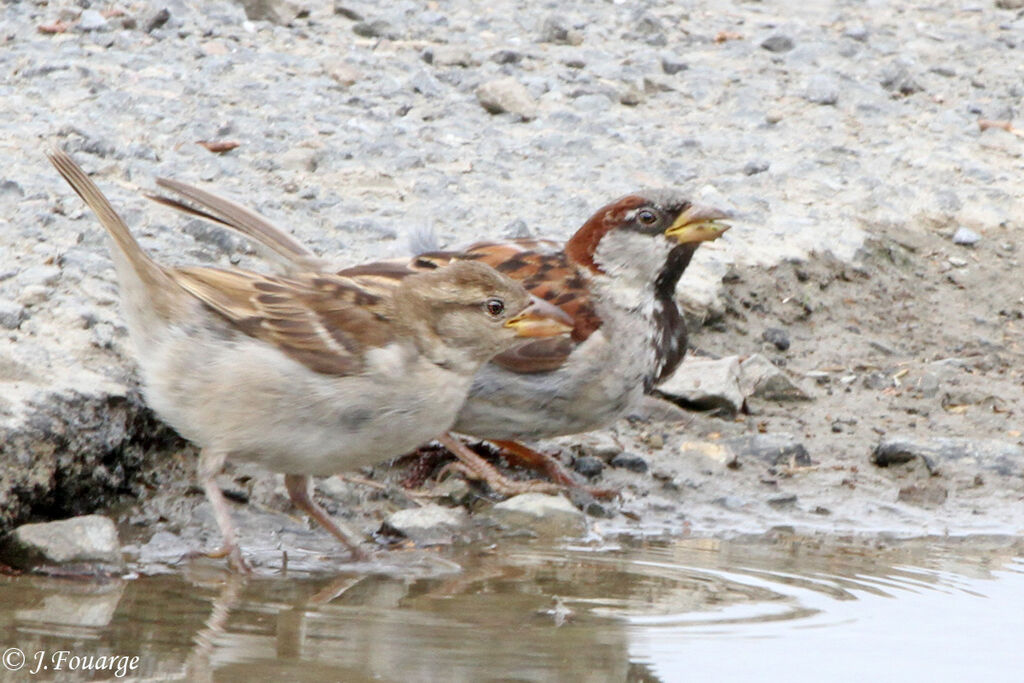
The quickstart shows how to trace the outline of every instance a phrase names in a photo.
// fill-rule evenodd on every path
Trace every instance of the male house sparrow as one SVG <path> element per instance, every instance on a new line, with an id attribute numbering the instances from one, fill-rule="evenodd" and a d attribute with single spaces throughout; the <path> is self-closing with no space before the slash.
<path id="1" fill-rule="evenodd" d="M 310 496 L 311 475 L 330 475 L 408 452 L 449 428 L 476 372 L 486 360 L 525 338 L 548 337 L 569 331 L 564 312 L 529 295 L 520 284 L 482 264 L 462 263 L 457 266 L 408 276 L 389 291 L 367 292 L 345 276 L 308 270 L 277 278 L 243 270 L 202 267 L 168 268 L 159 265 L 142 251 L 125 224 L 93 182 L 67 154 L 57 150 L 48 156 L 61 175 L 93 210 L 110 235 L 127 326 L 136 349 L 148 403 L 160 417 L 201 447 L 198 473 L 224 539 L 223 553 L 239 570 L 247 570 L 224 497 L 213 480 L 227 457 L 258 463 L 285 476 L 285 485 L 293 504 L 308 513 L 360 557 L 356 536 L 341 529 Z"/>
<path id="2" fill-rule="evenodd" d="M 678 282 L 701 242 L 716 239 L 730 227 L 720 222 L 728 215 L 715 209 L 699 206 L 673 190 L 646 190 L 626 195 L 599 209 L 563 246 L 555 241 L 526 239 L 478 243 L 461 250 L 423 254 L 408 261 L 385 261 L 337 271 L 371 288 L 386 290 L 411 274 L 466 261 L 485 263 L 523 283 L 529 292 L 563 309 L 573 320 L 572 336 L 527 341 L 495 357 L 478 372 L 452 430 L 488 440 L 533 465 L 542 465 L 559 484 L 576 485 L 570 475 L 554 460 L 514 442 L 579 433 L 606 426 L 628 412 L 649 389 L 676 370 L 686 351 L 687 331 L 675 294 Z M 239 231 L 274 251 L 289 269 L 326 266 L 324 261 L 262 217 L 230 201 L 178 181 L 159 179 L 157 184 L 188 200 L 151 196 L 155 200 Z M 463 444 L 443 441 L 477 477 L 484 478 L 497 490 L 513 494 L 523 488 L 501 476 Z"/>

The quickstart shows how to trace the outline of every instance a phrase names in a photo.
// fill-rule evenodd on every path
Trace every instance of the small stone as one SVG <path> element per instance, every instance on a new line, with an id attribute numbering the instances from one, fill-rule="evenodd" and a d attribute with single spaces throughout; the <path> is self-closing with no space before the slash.
<path id="1" fill-rule="evenodd" d="M 771 344 L 780 351 L 785 351 L 789 349 L 791 343 L 788 334 L 784 329 L 778 328 L 766 328 L 762 334 L 762 339 L 766 342 Z"/>
<path id="2" fill-rule="evenodd" d="M 681 61 L 675 59 L 663 58 L 661 64 L 663 72 L 668 75 L 674 75 L 689 68 L 687 64 Z"/>
<path id="3" fill-rule="evenodd" d="M 757 160 L 753 161 L 750 161 L 746 163 L 743 170 L 744 174 L 750 176 L 765 172 L 770 168 L 770 162 L 763 160 Z"/>
<path id="4" fill-rule="evenodd" d="M 563 497 L 536 493 L 528 493 L 515 496 L 492 507 L 489 515 L 502 524 L 512 527 L 528 528 L 536 532 L 553 535 L 576 535 L 583 532 L 586 527 L 584 515 Z"/>
<path id="5" fill-rule="evenodd" d="M 776 509 L 786 509 L 795 507 L 798 499 L 796 495 L 787 495 L 768 499 L 767 502 L 768 505 Z"/>
<path id="6" fill-rule="evenodd" d="M 142 22 L 142 28 L 146 33 L 150 33 L 162 27 L 167 23 L 171 16 L 169 9 L 165 7 L 149 14 Z"/>
<path id="7" fill-rule="evenodd" d="M 527 224 L 524 220 L 517 218 L 506 225 L 501 232 L 502 237 L 506 239 L 522 239 L 532 237 Z"/>
<path id="8" fill-rule="evenodd" d="M 981 235 L 974 231 L 964 226 L 959 226 L 955 232 L 952 238 L 954 244 L 965 246 L 974 246 L 982 239 Z"/>
<path id="9" fill-rule="evenodd" d="M 812 461 L 804 445 L 797 440 L 795 436 L 785 433 L 768 433 L 764 434 L 754 434 L 722 440 L 719 443 L 735 455 L 737 460 L 752 458 L 760 460 L 770 465 L 785 466 L 810 466 Z"/>
<path id="10" fill-rule="evenodd" d="M 344 4 L 336 2 L 333 7 L 333 13 L 354 21 L 362 21 L 363 17 L 360 13 Z"/>
<path id="11" fill-rule="evenodd" d="M 576 458 L 573 463 L 573 469 L 578 473 L 587 478 L 593 478 L 600 475 L 603 471 L 605 465 L 601 459 L 594 456 L 587 455 Z"/>
<path id="12" fill-rule="evenodd" d="M 1013 444 L 996 440 L 940 437 L 923 438 L 912 435 L 899 435 L 887 438 L 875 447 L 870 461 L 878 467 L 888 467 L 921 461 L 930 473 L 936 473 L 943 467 L 971 473 L 990 472 L 1007 477 L 1019 477 L 1024 475 L 1024 448 Z"/>
<path id="13" fill-rule="evenodd" d="M 822 74 L 818 74 L 811 78 L 805 90 L 804 98 L 812 103 L 825 106 L 829 106 L 837 104 L 839 98 L 840 90 L 839 85 L 835 78 Z"/>
<path id="14" fill-rule="evenodd" d="M 793 49 L 795 45 L 792 39 L 788 36 L 776 34 L 768 38 L 761 43 L 761 47 L 771 52 L 780 53 L 787 52 Z"/>
<path id="15" fill-rule="evenodd" d="M 360 21 L 352 26 L 353 32 L 357 35 L 368 38 L 385 38 L 394 39 L 398 37 L 390 23 L 384 20 L 375 20 L 373 21 Z"/>
<path id="16" fill-rule="evenodd" d="M 340 85 L 346 87 L 354 85 L 362 76 L 361 72 L 353 66 L 345 63 L 338 62 L 326 64 L 324 68 L 326 73 Z"/>
<path id="17" fill-rule="evenodd" d="M 428 63 L 438 67 L 448 66 L 469 67 L 479 65 L 479 62 L 473 58 L 469 50 L 463 47 L 448 45 L 436 45 L 423 52 L 423 59 Z"/>
<path id="18" fill-rule="evenodd" d="M 124 565 L 116 528 L 112 520 L 100 515 L 87 515 L 60 521 L 21 525 L 5 540 L 0 556 L 7 565 L 22 569 L 45 569 L 49 567 L 76 567 L 85 571 L 103 571 L 120 570 Z"/>
<path id="19" fill-rule="evenodd" d="M 843 36 L 859 42 L 866 42 L 869 36 L 869 32 L 866 26 L 862 24 L 854 24 L 847 27 L 842 34 Z"/>
<path id="20" fill-rule="evenodd" d="M 76 25 L 79 30 L 86 31 L 97 31 L 107 29 L 109 24 L 107 20 L 98 10 L 88 9 L 83 11 L 77 24 Z"/>
<path id="21" fill-rule="evenodd" d="M 309 9 L 291 0 L 237 0 L 243 7 L 247 18 L 251 21 L 265 21 L 284 26 L 291 25 L 296 19 L 309 15 Z"/>
<path id="22" fill-rule="evenodd" d="M 582 33 L 571 28 L 563 17 L 553 15 L 548 17 L 542 22 L 540 30 L 540 41 L 550 43 L 572 45 L 580 45 L 583 41 L 583 37 Z"/>
<path id="23" fill-rule="evenodd" d="M 1024 0 L 996 0 L 995 5 L 998 9 L 1016 10 L 1024 8 Z"/>
<path id="24" fill-rule="evenodd" d="M 682 456 L 689 458 L 694 458 L 710 466 L 714 472 L 721 472 L 728 468 L 735 466 L 737 461 L 735 453 L 721 444 L 714 442 L 684 442 L 679 449 Z"/>
<path id="25" fill-rule="evenodd" d="M 632 84 L 628 84 L 620 93 L 619 98 L 619 102 L 626 106 L 636 106 L 640 104 L 644 101 L 645 97 L 642 89 Z"/>
<path id="26" fill-rule="evenodd" d="M 398 511 L 389 516 L 384 524 L 384 533 L 396 532 L 420 545 L 451 544 L 459 531 L 466 526 L 468 519 L 465 509 L 460 507 L 452 508 L 434 504 Z"/>
<path id="27" fill-rule="evenodd" d="M 525 121 L 535 118 L 537 114 L 537 104 L 526 88 L 514 78 L 509 77 L 486 82 L 477 88 L 476 93 L 479 102 L 490 114 L 510 113 L 515 114 Z"/>
<path id="28" fill-rule="evenodd" d="M 439 80 L 421 68 L 411 77 L 410 84 L 414 90 L 427 97 L 437 97 L 444 93 L 444 88 Z"/>
<path id="29" fill-rule="evenodd" d="M 910 72 L 909 65 L 902 60 L 897 59 L 886 67 L 880 80 L 882 86 L 887 90 L 894 93 L 902 95 L 909 95 L 923 90 L 923 87 Z"/>
<path id="30" fill-rule="evenodd" d="M 5 180 L 0 183 L 0 198 L 21 199 L 24 195 L 24 191 L 18 183 L 12 180 Z"/>
<path id="31" fill-rule="evenodd" d="M 523 57 L 522 53 L 509 49 L 496 51 L 491 57 L 491 60 L 499 64 L 517 64 L 522 61 Z"/>
<path id="32" fill-rule="evenodd" d="M 645 473 L 648 469 L 648 465 L 645 459 L 634 454 L 628 453 L 619 453 L 612 458 L 609 464 L 613 467 L 617 468 L 626 469 L 633 472 L 640 473 Z"/>
<path id="33" fill-rule="evenodd" d="M 742 409 L 744 396 L 740 388 L 740 364 L 737 356 L 732 356 L 717 360 L 699 358 L 691 358 L 684 361 L 676 371 L 656 388 L 656 393 L 682 405 L 701 410 L 723 410 L 730 413 L 737 413 Z"/>
<path id="34" fill-rule="evenodd" d="M 26 317 L 26 311 L 25 307 L 15 302 L 0 300 L 0 327 L 10 330 L 17 329 L 21 323 Z"/>
<path id="35" fill-rule="evenodd" d="M 781 370 L 777 367 L 766 357 L 761 354 L 754 354 L 740 364 L 740 378 L 739 385 L 744 397 L 752 396 L 771 401 L 796 401 L 809 400 L 810 396 Z"/>

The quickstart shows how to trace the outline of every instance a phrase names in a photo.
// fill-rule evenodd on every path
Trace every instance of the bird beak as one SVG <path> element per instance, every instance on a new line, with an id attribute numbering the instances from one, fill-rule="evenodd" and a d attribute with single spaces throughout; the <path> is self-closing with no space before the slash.
<path id="1" fill-rule="evenodd" d="M 533 338 L 548 337 L 571 332 L 574 326 L 571 317 L 558 307 L 532 295 L 532 301 L 521 313 L 506 321 L 504 325 L 514 330 L 519 337 Z"/>
<path id="2" fill-rule="evenodd" d="M 697 243 L 716 239 L 732 226 L 717 222 L 730 216 L 726 213 L 712 208 L 696 205 L 692 205 L 678 216 L 671 226 L 665 231 L 664 235 L 680 244 Z"/>

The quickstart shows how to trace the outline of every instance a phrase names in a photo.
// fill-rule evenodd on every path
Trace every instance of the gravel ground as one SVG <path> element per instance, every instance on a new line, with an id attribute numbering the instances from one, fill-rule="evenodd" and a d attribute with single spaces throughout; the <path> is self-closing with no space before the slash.
<path id="1" fill-rule="evenodd" d="M 162 499 L 153 489 L 184 491 L 192 455 L 144 410 L 138 396 L 101 229 L 42 157 L 47 146 L 62 145 L 92 174 L 152 253 L 165 263 L 258 263 L 242 241 L 172 214 L 140 197 L 159 175 L 212 186 L 272 217 L 317 250 L 347 264 L 406 251 L 409 239 L 429 229 L 450 246 L 492 236 L 568 236 L 596 206 L 641 186 L 687 187 L 697 200 L 735 212 L 735 227 L 723 241 L 703 247 L 679 294 L 706 328 L 697 335 L 697 347 L 715 357 L 761 350 L 763 327 L 777 327 L 794 338 L 793 352 L 771 357 L 805 382 L 810 371 L 813 401 L 760 407 L 768 426 L 699 415 L 695 424 L 671 426 L 643 452 L 656 466 L 632 476 L 622 507 L 656 526 L 678 527 L 680 516 L 716 531 L 788 520 L 792 499 L 753 512 L 729 492 L 731 468 L 702 481 L 659 468 L 658 459 L 702 473 L 698 460 L 676 454 L 680 442 L 768 430 L 810 439 L 811 468 L 872 468 L 867 456 L 891 426 L 876 424 L 883 416 L 834 399 L 846 376 L 820 367 L 855 368 L 862 349 L 834 343 L 854 322 L 815 323 L 873 310 L 874 340 L 919 363 L 957 356 L 941 333 L 971 335 L 980 316 L 997 359 L 984 368 L 957 365 L 972 382 L 983 377 L 997 402 L 940 403 L 935 415 L 969 416 L 982 404 L 999 418 L 900 422 L 913 435 L 985 438 L 1020 447 L 1020 327 L 1024 141 L 1013 123 L 1024 95 L 1024 17 L 1015 0 L 977 3 L 735 2 L 552 3 L 490 2 L 375 3 L 352 0 L 306 10 L 285 2 L 80 3 L 6 1 L 0 18 L 0 352 L 0 530 L 30 518 L 84 513 L 138 497 L 151 501 L 139 524 L 161 519 L 180 532 L 200 497 Z M 934 518 L 944 528 L 968 528 L 977 508 L 1009 505 L 997 526 L 1020 529 L 1021 476 L 1010 474 L 1005 486 L 982 486 L 971 506 L 938 502 L 939 493 L 899 494 L 912 509 L 916 495 L 943 514 L 873 516 L 870 527 L 904 529 Z M 795 476 L 787 478 L 809 516 L 820 506 L 857 528 L 866 500 L 887 499 L 883 481 L 870 497 L 848 481 Z M 628 451 L 653 428 L 625 423 L 615 430 L 561 443 L 584 449 L 611 440 Z M 721 487 L 715 515 L 687 509 L 687 490 Z M 901 328 L 900 306 L 919 297 L 926 326 Z M 785 288 L 795 286 L 815 315 L 801 317 L 785 310 Z M 848 431 L 849 449 L 823 447 L 835 424 Z M 807 280 L 793 275 L 791 262 L 813 254 Z M 900 371 L 891 356 L 877 371 L 887 378 Z M 828 433 L 814 416 L 833 412 Z M 897 269 L 880 252 L 905 256 Z"/>

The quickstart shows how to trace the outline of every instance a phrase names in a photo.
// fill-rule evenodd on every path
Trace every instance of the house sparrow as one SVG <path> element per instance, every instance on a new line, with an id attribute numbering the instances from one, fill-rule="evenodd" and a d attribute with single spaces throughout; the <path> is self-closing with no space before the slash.
<path id="1" fill-rule="evenodd" d="M 553 241 L 528 239 L 478 243 L 461 250 L 426 253 L 409 260 L 382 261 L 337 271 L 373 291 L 386 291 L 413 273 L 430 271 L 461 262 L 483 262 L 523 283 L 529 292 L 563 309 L 573 320 L 572 336 L 528 341 L 496 356 L 477 373 L 452 430 L 489 440 L 527 464 L 544 468 L 557 483 L 575 486 L 573 478 L 556 460 L 515 442 L 573 434 L 606 426 L 627 413 L 646 392 L 677 369 L 686 351 L 687 331 L 675 294 L 679 280 L 701 242 L 716 239 L 730 227 L 722 222 L 726 213 L 694 204 L 683 195 L 672 190 L 648 190 L 626 195 L 599 209 L 564 245 Z M 159 179 L 157 183 L 188 201 L 151 195 L 152 199 L 241 232 L 274 252 L 289 269 L 328 268 L 324 261 L 262 217 L 234 203 L 178 181 Z M 486 480 L 499 491 L 513 493 L 522 488 L 506 480 L 461 442 L 444 444 L 461 458 L 460 468 Z"/>
<path id="2" fill-rule="evenodd" d="M 256 463 L 283 474 L 289 498 L 362 558 L 355 534 L 342 530 L 310 496 L 311 477 L 374 463 L 406 452 L 437 436 L 452 424 L 477 369 L 492 356 L 527 338 L 546 338 L 570 331 L 563 311 L 528 294 L 520 284 L 485 265 L 470 262 L 405 277 L 392 288 L 370 293 L 345 276 L 307 270 L 278 278 L 244 270 L 203 267 L 166 268 L 145 254 L 103 194 L 68 154 L 56 150 L 48 155 L 57 170 L 97 215 L 111 237 L 126 322 L 137 353 L 147 401 L 158 415 L 201 448 L 198 473 L 224 539 L 222 552 L 238 570 L 247 570 L 224 497 L 214 480 L 227 457 Z"/>

